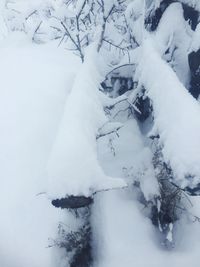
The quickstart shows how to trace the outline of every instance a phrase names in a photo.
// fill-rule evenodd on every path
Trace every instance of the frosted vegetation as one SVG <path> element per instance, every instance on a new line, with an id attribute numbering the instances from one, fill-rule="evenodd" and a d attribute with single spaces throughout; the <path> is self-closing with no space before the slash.
<path id="1" fill-rule="evenodd" d="M 0 267 L 7 267 L 158 267 L 199 266 L 200 240 L 200 109 L 199 101 L 200 89 L 200 4 L 197 0 L 14 0 L 1 0 L 0 7 L 0 159 L 0 209 L 1 213 L 0 230 Z"/>

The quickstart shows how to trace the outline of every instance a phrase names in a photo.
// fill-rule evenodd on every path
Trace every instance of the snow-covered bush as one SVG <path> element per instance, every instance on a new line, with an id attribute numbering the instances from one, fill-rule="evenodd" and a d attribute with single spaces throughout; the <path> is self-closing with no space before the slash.
<path id="1" fill-rule="evenodd" d="M 148 238 L 152 240 L 153 232 L 164 248 L 172 248 L 178 245 L 178 232 L 182 231 L 181 224 L 191 226 L 191 217 L 198 221 L 198 216 L 192 213 L 192 196 L 195 203 L 200 192 L 200 106 L 197 100 L 200 93 L 200 6 L 197 0 L 39 0 L 35 1 L 19 0 L 12 1 L 6 0 L 0 3 L 0 48 L 7 52 L 3 39 L 26 35 L 34 50 L 53 45 L 60 48 L 69 65 L 61 70 L 67 75 L 66 84 L 68 95 L 63 92 L 59 114 L 45 160 L 45 168 L 41 172 L 46 177 L 43 194 L 48 196 L 48 202 L 52 209 L 65 215 L 58 224 L 58 231 L 51 240 L 49 247 L 57 247 L 63 251 L 64 266 L 76 267 L 97 266 L 113 266 L 115 255 L 109 256 L 110 251 L 123 251 L 123 255 L 128 255 L 127 265 L 117 262 L 114 266 L 127 266 L 134 263 L 129 259 L 137 232 L 131 231 L 143 224 Z M 117 236 L 130 245 L 126 251 L 114 241 Z M 16 109 L 21 111 L 25 104 L 20 102 Z M 72 53 L 76 55 L 77 61 L 69 59 Z M 16 77 L 23 76 L 19 67 Z M 39 76 L 42 84 L 46 89 L 44 79 Z M 53 70 L 46 74 L 50 73 L 52 86 Z M 2 117 L 6 123 L 13 120 Z M 135 214 L 139 225 L 134 224 Z M 124 240 L 120 231 L 126 232 Z M 77 69 L 70 71 L 74 63 Z M 56 83 L 55 87 L 59 90 L 60 84 Z M 58 70 L 54 72 L 58 80 Z M 134 243 L 141 241 L 139 236 Z M 47 82 L 47 87 L 51 90 L 51 86 Z M 32 90 L 37 90 L 37 83 Z M 26 50 L 24 57 L 29 54 Z M 119 221 L 114 222 L 115 216 Z M 148 235 L 151 230 L 151 239 Z M 28 126 L 24 131 L 29 131 Z"/>

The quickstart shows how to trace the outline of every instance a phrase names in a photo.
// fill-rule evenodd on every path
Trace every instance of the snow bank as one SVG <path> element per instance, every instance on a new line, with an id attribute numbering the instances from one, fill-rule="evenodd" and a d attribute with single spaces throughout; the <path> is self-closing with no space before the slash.
<path id="1" fill-rule="evenodd" d="M 55 238 L 58 222 L 66 215 L 61 211 L 54 208 L 51 204 L 50 200 L 43 194 L 36 196 L 38 193 L 45 192 L 47 183 L 46 165 L 62 114 L 66 98 L 69 93 L 74 78 L 74 74 L 79 65 L 79 60 L 74 56 L 56 48 L 55 44 L 40 46 L 32 45 L 23 35 L 14 34 L 0 44 L 0 127 L 1 131 L 0 138 L 0 209 L 1 213 L 0 228 L 0 266 L 5 267 L 42 267 L 58 266 L 53 264 L 54 249 L 47 249 L 48 243 L 48 238 Z"/>
<path id="2" fill-rule="evenodd" d="M 200 107 L 198 103 L 188 92 L 181 83 L 174 72 L 167 63 L 164 62 L 160 57 L 151 41 L 147 39 L 144 44 L 142 57 L 139 63 L 137 77 L 147 90 L 149 96 L 153 102 L 155 121 L 154 131 L 160 134 L 160 140 L 163 145 L 163 152 L 165 160 L 169 162 L 174 172 L 176 179 L 181 182 L 186 181 L 184 178 L 189 176 L 187 183 L 196 184 L 200 176 L 200 140 L 199 136 L 200 130 L 200 122 L 199 118 L 200 114 Z M 196 177 L 193 179 L 190 177 L 192 176 Z"/>

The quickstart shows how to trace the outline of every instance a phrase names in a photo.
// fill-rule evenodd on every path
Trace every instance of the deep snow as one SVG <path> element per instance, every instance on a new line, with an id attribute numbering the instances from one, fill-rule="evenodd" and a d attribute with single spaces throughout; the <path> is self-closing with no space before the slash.
<path id="1" fill-rule="evenodd" d="M 47 249 L 49 243 L 47 238 L 54 238 L 56 234 L 58 222 L 65 216 L 64 212 L 57 210 L 51 206 L 50 201 L 45 194 L 36 195 L 47 190 L 47 178 L 46 165 L 56 134 L 62 116 L 64 105 L 74 79 L 74 74 L 79 65 L 79 61 L 76 57 L 58 49 L 56 44 L 38 46 L 33 44 L 23 35 L 14 34 L 0 44 L 0 127 L 1 131 L 0 146 L 0 178 L 1 182 L 0 193 L 0 209 L 1 213 L 0 228 L 0 266 L 5 267 L 23 267 L 27 266 L 34 267 L 50 267 L 53 262 L 51 258 L 54 253 L 51 248 Z"/>
<path id="2" fill-rule="evenodd" d="M 105 73 L 100 73 L 100 67 L 105 68 L 106 62 L 99 61 L 91 47 L 85 64 L 81 68 L 79 59 L 72 54 L 57 47 L 58 42 L 42 45 L 35 45 L 22 34 L 13 34 L 0 43 L 0 186 L 0 209 L 1 213 L 0 228 L 0 267 L 65 267 L 68 263 L 63 252 L 55 248 L 47 248 L 50 243 L 48 239 L 56 238 L 58 225 L 60 221 L 74 227 L 75 222 L 69 213 L 54 208 L 51 204 L 52 197 L 62 197 L 68 194 L 83 194 L 88 195 L 98 190 L 113 188 L 113 191 L 96 193 L 92 216 L 93 238 L 93 250 L 95 254 L 95 267 L 120 267 L 124 266 L 149 267 L 178 267 L 199 267 L 199 242 L 200 226 L 198 222 L 193 223 L 184 219 L 180 223 L 177 235 L 177 247 L 172 251 L 164 251 L 159 247 L 157 234 L 149 219 L 144 216 L 143 207 L 137 203 L 135 194 L 131 188 L 122 191 L 115 188 L 125 186 L 140 178 L 140 184 L 147 200 L 159 191 L 151 163 L 152 155 L 150 150 L 146 145 L 146 141 L 135 119 L 128 120 L 121 116 L 116 116 L 111 125 L 107 123 L 103 108 L 106 103 L 114 104 L 115 100 L 109 100 L 99 95 L 98 86 Z M 200 110 L 199 105 L 189 94 L 169 65 L 161 59 L 159 47 L 146 40 L 143 47 L 143 56 L 139 62 L 143 66 L 137 70 L 141 81 L 147 88 L 149 97 L 154 101 L 155 133 L 159 133 L 165 144 L 163 151 L 166 160 L 169 160 L 178 179 L 192 170 L 197 177 L 200 173 L 199 164 L 199 137 L 200 125 L 198 119 Z M 96 137 L 100 134 L 120 125 L 118 135 L 114 134 L 99 138 L 96 145 Z M 192 212 L 199 216 L 199 198 L 194 198 Z M 161 68 L 164 73 L 154 81 Z M 187 136 L 193 136 L 192 140 L 188 141 Z M 139 34 L 139 42 L 144 37 Z M 175 99 L 181 99 L 180 104 Z M 170 97 L 171 102 L 166 101 Z M 189 107 L 190 113 L 186 112 Z M 193 116 L 191 120 L 190 112 Z"/>
<path id="3" fill-rule="evenodd" d="M 189 266 L 199 267 L 199 261 L 198 259 L 200 242 L 198 237 L 200 233 L 200 226 L 199 222 L 191 223 L 195 219 L 191 216 L 190 220 L 184 218 L 178 224 L 179 229 L 176 234 L 176 247 L 171 252 L 161 248 L 158 242 L 159 238 L 158 233 L 148 218 L 144 216 L 145 207 L 137 202 L 137 192 L 131 186 L 128 190 L 115 190 L 100 193 L 96 196 L 92 219 L 94 235 L 93 245 L 96 258 L 95 267 L 118 267 L 125 266 L 148 267 L 166 267 L 170 266 L 175 267 L 180 266 L 184 267 Z M 118 131 L 119 137 L 115 135 L 104 137 L 98 141 L 99 160 L 107 175 L 115 177 L 124 177 L 127 183 L 137 181 L 137 173 L 145 172 L 141 179 L 141 186 L 147 200 L 149 196 L 157 193 L 157 186 L 151 164 L 151 153 L 146 144 L 145 136 L 141 134 L 137 121 L 133 119 L 124 122 L 127 112 L 124 113 L 116 118 L 123 122 L 125 126 Z M 199 216 L 199 198 L 191 198 L 193 205 L 190 213 Z M 115 150 L 115 156 L 109 144 L 112 138 L 112 145 Z"/>

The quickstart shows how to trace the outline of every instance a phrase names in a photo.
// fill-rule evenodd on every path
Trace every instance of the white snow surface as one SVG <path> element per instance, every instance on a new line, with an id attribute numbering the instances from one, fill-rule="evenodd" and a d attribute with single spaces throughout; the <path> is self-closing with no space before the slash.
<path id="1" fill-rule="evenodd" d="M 49 181 L 49 194 L 54 197 L 64 197 L 68 194 L 79 195 L 89 195 L 96 191 L 113 187 L 121 187 L 126 185 L 122 179 L 116 179 L 106 176 L 102 170 L 97 160 L 96 141 L 96 137 L 98 133 L 98 129 L 102 127 L 107 120 L 104 114 L 98 91 L 98 87 L 102 79 L 101 73 L 98 68 L 101 70 L 102 61 L 98 59 L 93 44 L 88 51 L 84 64 L 78 73 L 71 92 L 66 103 L 63 117 L 48 165 Z"/>
<path id="2" fill-rule="evenodd" d="M 136 39 L 137 43 L 141 44 L 141 43 L 143 39 L 143 34 L 144 30 L 143 30 L 145 10 L 145 1 L 143 0 L 135 0 L 131 2 L 130 2 L 125 12 L 125 15 L 130 28 L 131 28 L 131 32 L 135 39 Z"/>
<path id="3" fill-rule="evenodd" d="M 118 136 L 115 134 L 109 136 L 103 137 L 98 140 L 98 157 L 101 164 L 106 174 L 115 177 L 123 177 L 128 184 L 132 184 L 134 180 L 135 181 L 140 181 L 141 187 L 147 200 L 151 199 L 152 196 L 159 194 L 158 184 L 157 184 L 151 162 L 152 158 L 152 155 L 149 148 L 145 146 L 144 141 L 136 121 L 134 120 L 129 120 L 125 122 L 122 128 L 118 130 Z"/>
<path id="4" fill-rule="evenodd" d="M 199 50 L 200 46 L 200 41 L 199 43 L 200 35 L 200 22 L 197 26 L 197 27 L 194 33 L 190 49 L 190 52 L 195 51 L 193 52 L 197 52 Z"/>
<path id="5" fill-rule="evenodd" d="M 188 183 L 194 185 L 199 181 L 200 175 L 200 141 L 199 137 L 200 127 L 200 120 L 198 119 L 200 115 L 200 107 L 198 103 L 189 93 L 179 80 L 174 72 L 166 62 L 161 59 L 159 54 L 156 50 L 156 47 L 152 41 L 146 38 L 143 48 L 143 53 L 140 61 L 137 75 L 140 81 L 145 87 L 151 100 L 153 101 L 155 121 L 154 131 L 160 134 L 160 141 L 164 144 L 163 153 L 166 161 L 170 163 L 174 172 L 176 178 L 183 186 Z M 184 179 L 188 174 L 194 176 L 194 178 Z"/>
<path id="6" fill-rule="evenodd" d="M 4 12 L 4 8 L 5 2 L 6 1 L 2 0 L 0 4 L 0 41 L 2 41 L 3 40 L 6 35 L 7 37 L 8 30 L 5 23 Z"/>
<path id="7" fill-rule="evenodd" d="M 181 0 L 179 1 L 187 5 L 196 9 L 196 10 L 200 11 L 200 4 L 199 0 Z M 155 6 L 159 6 L 159 4 L 164 0 L 145 0 L 148 1 L 153 1 L 153 2 L 155 1 L 157 5 Z"/>
<path id="8" fill-rule="evenodd" d="M 60 210 L 56 209 L 51 205 L 51 200 L 44 194 L 36 195 L 47 190 L 47 182 L 46 165 L 56 134 L 63 110 L 66 98 L 69 93 L 74 77 L 75 72 L 79 66 L 79 60 L 73 54 L 69 54 L 65 51 L 57 49 L 57 44 L 38 46 L 33 44 L 21 34 L 13 34 L 0 44 L 0 127 L 1 131 L 0 146 L 0 209 L 1 213 L 0 228 L 0 267 L 47 267 L 54 266 L 53 257 L 55 250 L 47 247 L 49 245 L 48 238 L 55 238 L 57 229 L 58 223 L 66 214 Z"/>
<path id="9" fill-rule="evenodd" d="M 123 190 L 115 190 L 100 193 L 95 196 L 95 203 L 93 209 L 92 221 L 93 229 L 93 245 L 95 256 L 94 267 L 118 267 L 125 266 L 148 267 L 166 267 L 170 266 L 175 267 L 179 266 L 186 267 L 190 265 L 195 267 L 199 267 L 199 241 L 200 227 L 198 222 L 192 223 L 184 219 L 179 222 L 178 229 L 176 236 L 176 248 L 172 251 L 163 250 L 158 243 L 158 236 L 150 220 L 144 216 L 144 206 L 138 203 L 133 188 Z M 119 138 L 115 134 L 111 137 L 106 136 L 98 141 L 98 158 L 106 174 L 113 177 L 118 176 L 123 177 L 127 182 L 137 180 L 138 174 L 143 172 L 145 175 L 139 175 L 141 186 L 147 200 L 155 194 L 158 194 L 158 187 L 151 164 L 151 153 L 145 145 L 145 138 L 141 133 L 135 119 L 124 122 L 124 127 L 119 130 Z M 191 213 L 199 216 L 199 198 L 191 198 L 193 205 Z M 110 138 L 116 154 L 114 156 L 109 143 Z M 121 115 L 117 118 L 123 122 L 125 116 Z"/>
<path id="10" fill-rule="evenodd" d="M 161 19 L 154 37 L 155 38 L 155 42 L 160 51 L 163 56 L 169 48 L 168 59 L 171 63 L 171 66 L 175 71 L 178 77 L 185 86 L 187 87 L 189 83 L 190 77 L 190 73 L 188 61 L 188 51 L 191 44 L 193 31 L 191 29 L 189 25 L 185 20 L 183 14 L 183 9 L 181 3 L 172 3 L 166 10 L 163 15 Z M 167 57 L 166 55 L 163 57 Z"/>
<path id="11" fill-rule="evenodd" d="M 179 223 L 179 230 L 177 234 L 177 248 L 172 251 L 165 251 L 158 247 L 156 233 L 150 221 L 142 215 L 143 207 L 136 204 L 133 193 L 128 190 L 124 191 L 115 191 L 107 193 L 103 193 L 96 198 L 96 204 L 94 208 L 93 221 L 95 225 L 94 231 L 95 235 L 93 247 L 97 250 L 95 267 L 118 267 L 125 266 L 148 267 L 175 267 L 179 266 L 186 267 L 188 266 L 199 267 L 199 247 L 200 243 L 198 238 L 200 233 L 199 223 L 193 223 L 185 221 Z M 199 200 L 196 200 L 195 205 L 195 212 L 199 211 Z"/>
<path id="12" fill-rule="evenodd" d="M 181 2 L 190 6 L 194 8 L 198 11 L 200 11 L 200 4 L 199 0 L 181 0 Z"/>
<path id="13" fill-rule="evenodd" d="M 124 96 L 111 100 L 99 95 L 98 86 L 107 71 L 106 63 L 94 53 L 95 47 L 90 46 L 86 52 L 85 63 L 80 67 L 80 60 L 71 53 L 57 48 L 57 42 L 38 46 L 34 44 L 22 34 L 16 33 L 5 38 L 7 32 L 0 33 L 0 146 L 0 209 L 1 213 L 0 228 L 0 267 L 66 267 L 68 262 L 63 252 L 49 247 L 48 238 L 56 238 L 57 228 L 60 221 L 70 225 L 76 224 L 65 211 L 54 208 L 51 204 L 52 198 L 63 197 L 67 194 L 82 195 L 89 195 L 96 191 L 112 188 L 109 192 L 101 192 L 95 195 L 95 202 L 92 213 L 93 243 L 95 262 L 93 267 L 120 267 L 124 266 L 149 267 L 189 267 L 199 267 L 199 244 L 200 224 L 185 220 L 181 221 L 177 235 L 177 247 L 172 252 L 161 250 L 155 231 L 149 219 L 142 214 L 144 207 L 138 204 L 132 189 L 120 190 L 119 187 L 125 187 L 140 179 L 140 185 L 147 201 L 158 194 L 158 186 L 152 165 L 152 153 L 147 146 L 135 119 L 128 120 L 121 116 L 116 116 L 119 120 L 108 124 L 102 106 L 113 105 L 118 101 L 128 98 Z M 157 44 L 146 39 L 142 48 L 137 50 L 139 61 L 137 74 L 139 82 L 145 86 L 154 105 L 155 127 L 152 132 L 160 135 L 165 159 L 172 167 L 177 180 L 183 186 L 189 182 L 183 178 L 189 173 L 194 175 L 191 184 L 197 183 L 200 176 L 200 141 L 199 137 L 200 127 L 200 107 L 198 102 L 190 95 L 173 70 L 161 57 L 161 46 L 170 42 L 169 35 L 161 38 Z M 39 0 L 35 1 L 18 0 L 16 4 L 26 13 L 45 2 Z M 191 212 L 199 217 L 199 198 L 191 198 L 194 205 Z M 98 139 L 96 144 L 96 136 L 100 133 L 106 134 L 117 127 L 119 137 L 115 133 Z M 175 18 L 164 28 L 170 30 L 173 25 L 181 21 L 181 16 Z M 107 10 L 115 1 L 107 1 Z M 179 37 L 185 39 L 185 30 Z M 176 15 L 177 8 L 169 13 Z M 123 108 L 124 102 L 118 107 Z"/>

